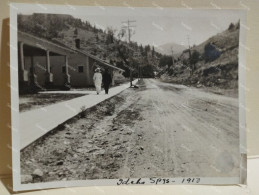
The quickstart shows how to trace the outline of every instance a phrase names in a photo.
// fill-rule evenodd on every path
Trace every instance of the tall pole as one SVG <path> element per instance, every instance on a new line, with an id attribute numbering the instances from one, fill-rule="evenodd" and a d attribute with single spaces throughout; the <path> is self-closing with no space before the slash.
<path id="1" fill-rule="evenodd" d="M 135 20 L 129 21 L 131 20 L 126 20 L 128 21 L 121 22 L 127 25 L 123 28 L 126 28 L 128 32 L 128 42 L 130 45 L 131 37 L 131 32 L 130 28 L 133 27 L 137 27 L 135 25 L 131 25 L 131 23 L 137 22 Z M 132 83 L 133 77 L 132 71 L 130 68 L 130 87 L 132 87 Z"/>

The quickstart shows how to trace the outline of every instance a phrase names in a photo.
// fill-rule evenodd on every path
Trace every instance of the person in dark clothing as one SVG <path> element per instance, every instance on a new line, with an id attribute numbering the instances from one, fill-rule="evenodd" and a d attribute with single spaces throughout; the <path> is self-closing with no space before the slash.
<path id="1" fill-rule="evenodd" d="M 111 85 L 112 79 L 112 78 L 109 72 L 108 73 L 108 69 L 105 69 L 105 73 L 104 71 L 102 81 L 104 86 L 105 92 L 105 94 L 108 94 L 110 83 Z"/>

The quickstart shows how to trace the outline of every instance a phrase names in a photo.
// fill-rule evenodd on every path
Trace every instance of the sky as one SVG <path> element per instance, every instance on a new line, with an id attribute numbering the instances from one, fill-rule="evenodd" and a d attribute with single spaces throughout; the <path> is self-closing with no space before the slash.
<path id="1" fill-rule="evenodd" d="M 210 37 L 227 29 L 231 22 L 236 23 L 240 18 L 242 11 L 238 10 L 207 9 L 182 9 L 160 8 L 143 8 L 121 7 L 103 7 L 99 6 L 91 7 L 76 7 L 76 9 L 59 9 L 60 6 L 53 9 L 48 9 L 43 12 L 48 13 L 57 13 L 70 14 L 76 18 L 80 18 L 84 21 L 89 21 L 90 23 L 98 28 L 107 29 L 107 26 L 117 30 L 117 32 L 122 28 L 123 22 L 128 20 L 137 21 L 131 24 L 135 25 L 134 30 L 131 40 L 143 45 L 151 44 L 149 45 L 159 46 L 168 43 L 176 43 L 182 45 L 188 45 L 187 35 L 189 38 L 190 45 L 196 44 L 197 45 L 205 41 Z M 23 14 L 31 14 L 36 11 L 33 9 L 28 9 L 21 12 Z"/>
<path id="2" fill-rule="evenodd" d="M 144 9 L 138 8 L 133 9 L 127 8 L 107 8 L 104 10 L 99 10 L 102 8 L 96 8 L 90 11 L 92 12 L 84 15 L 74 15 L 74 17 L 78 17 L 91 23 L 96 25 L 98 27 L 105 29 L 108 27 L 112 27 L 118 30 L 120 30 L 123 24 L 122 22 L 128 20 L 137 21 L 131 24 L 136 25 L 134 28 L 135 33 L 132 37 L 132 40 L 144 45 L 148 44 L 157 46 L 173 42 L 182 45 L 188 45 L 188 41 L 187 36 L 189 36 L 190 45 L 199 44 L 206 40 L 212 36 L 227 29 L 231 22 L 236 23 L 240 18 L 240 12 L 235 10 L 206 10 L 168 9 L 148 8 Z"/>

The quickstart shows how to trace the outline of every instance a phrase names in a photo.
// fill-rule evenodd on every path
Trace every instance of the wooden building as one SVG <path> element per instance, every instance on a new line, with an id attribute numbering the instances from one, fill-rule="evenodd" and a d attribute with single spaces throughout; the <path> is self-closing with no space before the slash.
<path id="1" fill-rule="evenodd" d="M 95 67 L 108 68 L 112 75 L 116 72 L 122 73 L 124 70 L 110 64 L 80 49 L 80 47 L 70 47 L 62 45 L 22 32 L 18 32 L 18 53 L 19 61 L 18 59 L 19 82 L 19 92 L 21 93 L 36 92 L 40 90 L 51 90 L 56 89 L 67 90 L 71 87 L 87 87 L 93 85 L 93 76 Z"/>

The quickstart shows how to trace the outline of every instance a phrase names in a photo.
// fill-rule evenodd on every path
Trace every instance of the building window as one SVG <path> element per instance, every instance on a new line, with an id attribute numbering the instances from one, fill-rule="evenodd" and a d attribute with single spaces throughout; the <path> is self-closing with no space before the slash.
<path id="1" fill-rule="evenodd" d="M 79 73 L 83 73 L 84 71 L 84 67 L 82 66 L 78 66 L 78 71 Z"/>
<path id="2" fill-rule="evenodd" d="M 66 73 L 66 67 L 64 66 L 62 66 L 62 73 Z"/>

